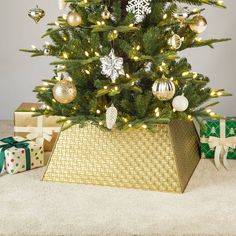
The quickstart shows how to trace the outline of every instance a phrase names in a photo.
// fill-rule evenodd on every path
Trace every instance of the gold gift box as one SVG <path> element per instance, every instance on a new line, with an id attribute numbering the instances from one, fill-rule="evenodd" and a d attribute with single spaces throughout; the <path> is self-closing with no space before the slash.
<path id="1" fill-rule="evenodd" d="M 14 114 L 14 135 L 22 137 L 27 138 L 30 132 L 34 132 L 34 130 L 42 128 L 45 129 L 50 130 L 51 141 L 44 140 L 44 151 L 47 152 L 51 152 L 57 139 L 61 126 L 57 122 L 59 118 L 60 117 L 54 116 L 45 117 L 47 116 L 35 117 L 33 117 L 34 113 L 33 111 L 34 109 L 38 109 L 43 105 L 40 103 L 22 103 L 17 109 Z M 40 126 L 42 127 L 39 127 L 39 122 L 41 123 Z M 28 130 L 32 129 L 32 131 Z"/>
<path id="2" fill-rule="evenodd" d="M 97 185 L 120 187 L 158 191 L 176 192 L 179 193 L 183 192 L 197 165 L 200 159 L 199 144 L 199 139 L 193 123 L 181 120 L 175 121 L 170 124 L 163 124 L 157 125 L 157 130 L 154 134 L 144 129 L 132 129 L 128 131 L 121 131 L 117 130 L 109 131 L 105 131 L 95 126 L 91 125 L 81 128 L 77 125 L 73 126 L 65 131 L 62 131 L 55 146 L 43 178 L 44 181 L 66 182 L 73 183 Z"/>

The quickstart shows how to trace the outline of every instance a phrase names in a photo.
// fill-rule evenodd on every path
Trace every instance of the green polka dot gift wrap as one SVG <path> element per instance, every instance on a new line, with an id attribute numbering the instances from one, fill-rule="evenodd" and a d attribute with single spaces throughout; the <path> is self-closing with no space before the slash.
<path id="1" fill-rule="evenodd" d="M 22 172 L 44 166 L 44 153 L 42 145 L 38 144 L 35 142 L 26 140 L 26 139 L 19 137 L 7 137 L 9 138 L 1 139 L 0 142 L 0 174 L 2 174 L 6 172 L 10 174 L 16 174 Z"/>

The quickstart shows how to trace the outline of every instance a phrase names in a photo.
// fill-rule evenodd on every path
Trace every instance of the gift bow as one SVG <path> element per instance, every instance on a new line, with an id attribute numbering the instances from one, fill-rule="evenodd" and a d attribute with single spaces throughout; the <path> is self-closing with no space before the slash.
<path id="1" fill-rule="evenodd" d="M 207 143 L 211 149 L 215 149 L 214 159 L 215 165 L 217 169 L 220 169 L 221 165 L 220 160 L 221 157 L 223 157 L 223 164 L 225 168 L 228 168 L 229 166 L 227 159 L 228 151 L 229 153 L 229 148 L 235 149 L 236 147 L 236 137 L 226 137 L 226 132 L 225 134 L 226 127 L 226 123 L 225 119 L 220 119 L 220 137 L 217 137 L 211 136 L 208 138 L 201 138 L 201 142 L 203 143 Z"/>
<path id="2" fill-rule="evenodd" d="M 29 143 L 26 142 L 29 140 L 18 141 L 16 140 L 12 137 L 7 137 L 9 138 L 4 138 L 0 140 L 0 141 L 4 143 L 5 144 L 0 145 L 0 174 L 2 171 L 4 166 L 5 156 L 5 151 L 10 148 L 13 147 L 18 148 L 16 149 L 23 148 L 26 152 L 26 169 L 29 170 L 31 166 L 30 153 L 29 147 Z"/>
<path id="3" fill-rule="evenodd" d="M 29 128 L 29 132 L 31 132 L 25 137 L 30 140 L 34 140 L 35 139 L 37 143 L 41 144 L 42 146 L 43 144 L 45 139 L 46 140 L 49 142 L 52 140 L 52 135 L 53 133 L 52 129 L 43 128 L 41 129 L 33 128 L 30 130 Z"/>
<path id="4" fill-rule="evenodd" d="M 221 154 L 223 157 L 223 164 L 227 169 L 229 166 L 227 161 L 227 157 L 229 149 L 230 148 L 235 149 L 236 147 L 236 137 L 221 138 L 210 136 L 208 140 L 209 147 L 212 149 L 215 149 L 215 156 L 214 161 L 215 159 L 215 164 L 218 170 L 220 167 L 220 160 Z"/>
<path id="5" fill-rule="evenodd" d="M 53 139 L 52 138 L 53 132 L 60 132 L 61 127 L 43 127 L 43 116 L 39 116 L 38 118 L 37 116 L 37 127 L 14 127 L 14 131 L 17 132 L 23 132 L 30 133 L 25 137 L 30 140 L 34 140 L 41 145 L 43 145 L 45 139 L 46 140 L 49 142 Z"/>

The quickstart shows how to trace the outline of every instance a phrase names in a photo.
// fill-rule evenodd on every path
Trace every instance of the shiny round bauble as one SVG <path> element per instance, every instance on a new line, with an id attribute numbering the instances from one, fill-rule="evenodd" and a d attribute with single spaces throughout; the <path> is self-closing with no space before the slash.
<path id="1" fill-rule="evenodd" d="M 76 12 L 70 12 L 67 17 L 67 22 L 70 26 L 75 27 L 76 27 L 82 24 L 82 17 Z"/>
<path id="2" fill-rule="evenodd" d="M 37 6 L 38 7 L 29 10 L 28 15 L 31 19 L 32 18 L 37 24 L 45 15 L 45 11 L 41 9 Z"/>
<path id="3" fill-rule="evenodd" d="M 159 100 L 163 101 L 167 101 L 173 98 L 175 94 L 176 89 L 175 88 L 175 84 L 170 80 L 164 77 L 161 79 L 157 79 L 154 83 L 152 87 L 152 91 L 154 96 L 158 98 Z"/>
<path id="4" fill-rule="evenodd" d="M 177 96 L 173 99 L 172 104 L 173 108 L 177 111 L 182 112 L 186 110 L 187 110 L 188 106 L 189 106 L 189 102 L 188 99 L 183 95 L 179 95 L 181 96 Z"/>
<path id="5" fill-rule="evenodd" d="M 176 34 L 174 34 L 170 39 L 169 37 L 168 44 L 174 48 L 175 49 L 179 49 L 182 45 L 182 41 L 180 36 Z"/>
<path id="6" fill-rule="evenodd" d="M 53 95 L 56 101 L 60 102 L 58 103 L 66 104 L 70 103 L 76 98 L 77 94 L 77 90 L 73 82 L 66 80 L 60 80 L 53 88 Z"/>
<path id="7" fill-rule="evenodd" d="M 106 6 L 103 12 L 102 11 L 101 17 L 105 20 L 107 20 L 111 18 L 111 14 L 107 7 Z"/>
<path id="8" fill-rule="evenodd" d="M 181 21 L 186 19 L 188 17 L 188 13 L 185 8 L 180 8 L 174 13 L 174 17 L 179 20 Z"/>
<path id="9" fill-rule="evenodd" d="M 193 32 L 197 33 L 201 33 L 205 31 L 207 27 L 207 22 L 205 18 L 203 16 L 199 15 L 192 18 L 193 23 L 191 25 L 190 23 L 190 28 Z"/>
<path id="10" fill-rule="evenodd" d="M 46 55 L 47 56 L 51 54 L 51 49 L 47 47 L 46 48 L 45 47 L 43 51 L 44 55 Z"/>

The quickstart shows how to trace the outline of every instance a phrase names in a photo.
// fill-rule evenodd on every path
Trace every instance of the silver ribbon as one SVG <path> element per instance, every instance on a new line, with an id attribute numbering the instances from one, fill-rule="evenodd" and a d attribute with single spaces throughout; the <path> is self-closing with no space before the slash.
<path id="1" fill-rule="evenodd" d="M 211 136 L 208 138 L 201 138 L 201 143 L 207 143 L 211 149 L 215 149 L 214 159 L 215 165 L 217 169 L 220 169 L 221 165 L 221 164 L 220 160 L 222 156 L 223 161 L 223 165 L 227 170 L 229 167 L 229 165 L 227 159 L 229 148 L 235 149 L 236 147 L 236 137 L 230 137 L 226 138 L 226 132 L 225 134 L 226 127 L 226 123 L 225 119 L 221 119 L 220 122 L 220 138 Z"/>
<path id="2" fill-rule="evenodd" d="M 61 128 L 59 127 L 43 127 L 43 116 L 39 116 L 38 118 L 37 116 L 37 127 L 14 127 L 14 131 L 17 132 L 19 132 L 30 133 L 25 137 L 29 140 L 34 140 L 39 144 L 43 145 L 43 144 L 45 140 L 49 142 L 53 139 L 52 138 L 53 132 L 60 132 Z"/>

